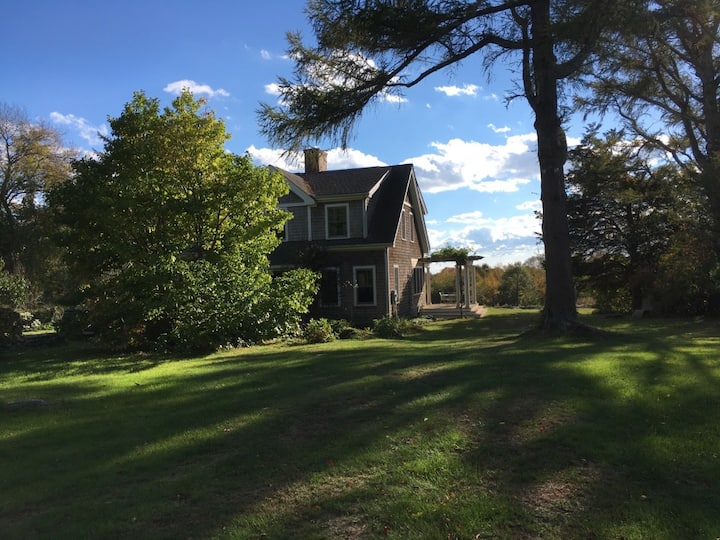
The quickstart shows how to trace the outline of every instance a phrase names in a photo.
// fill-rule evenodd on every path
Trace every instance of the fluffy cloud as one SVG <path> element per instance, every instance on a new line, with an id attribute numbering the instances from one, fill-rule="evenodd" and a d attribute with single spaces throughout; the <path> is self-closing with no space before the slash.
<path id="1" fill-rule="evenodd" d="M 279 96 L 280 94 L 280 85 L 277 83 L 269 83 L 264 86 L 265 93 L 271 95 L 275 96 Z"/>
<path id="2" fill-rule="evenodd" d="M 284 151 L 270 148 L 258 148 L 252 145 L 246 150 L 252 157 L 254 162 L 259 165 L 272 165 L 287 170 L 295 172 L 301 172 L 304 167 L 304 158 L 302 153 L 287 156 Z M 370 167 L 387 165 L 375 156 L 352 149 L 343 150 L 339 148 L 336 148 L 328 151 L 328 169 L 333 170 L 342 169 Z"/>
<path id="3" fill-rule="evenodd" d="M 472 96 L 476 96 L 478 91 L 480 87 L 474 84 L 466 84 L 461 87 L 455 86 L 443 86 L 435 87 L 434 90 L 438 92 L 442 93 L 449 97 L 454 97 L 463 95 Z"/>
<path id="4" fill-rule="evenodd" d="M 485 262 L 491 265 L 502 265 L 523 261 L 542 252 L 542 246 L 538 239 L 540 223 L 533 214 L 522 214 L 494 219 L 486 218 L 478 211 L 459 214 L 448 219 L 443 223 L 434 223 L 428 231 L 433 249 L 446 245 L 465 247 L 477 254 L 485 257 Z"/>
<path id="5" fill-rule="evenodd" d="M 510 128 L 506 126 L 502 127 L 498 127 L 493 124 L 494 123 L 489 123 L 487 127 L 491 129 L 494 133 L 506 133 L 511 131 L 511 128 Z"/>
<path id="6" fill-rule="evenodd" d="M 195 95 L 206 95 L 211 98 L 214 97 L 228 97 L 231 95 L 227 91 L 221 88 L 215 89 L 206 84 L 200 84 L 193 80 L 189 80 L 185 79 L 172 82 L 166 85 L 163 90 L 172 94 L 179 95 L 183 90 L 187 89 Z"/>
<path id="7" fill-rule="evenodd" d="M 381 100 L 388 103 L 394 103 L 399 104 L 408 102 L 408 99 L 403 96 L 387 93 L 381 93 Z"/>
<path id="8" fill-rule="evenodd" d="M 445 143 L 437 142 L 430 144 L 437 152 L 414 157 L 407 160 L 415 165 L 417 175 L 422 189 L 429 193 L 435 193 L 463 188 L 489 193 L 518 191 L 520 185 L 526 184 L 538 178 L 539 172 L 534 146 L 536 139 L 535 133 L 508 137 L 502 145 L 494 145 L 458 139 L 452 139 Z"/>
<path id="9" fill-rule="evenodd" d="M 64 114 L 57 112 L 52 112 L 50 115 L 51 120 L 57 124 L 68 126 L 77 132 L 80 137 L 86 141 L 92 147 L 101 147 L 104 143 L 102 138 L 108 135 L 109 131 L 108 126 L 104 124 L 97 126 L 92 125 L 84 118 L 76 116 L 72 114 Z"/>

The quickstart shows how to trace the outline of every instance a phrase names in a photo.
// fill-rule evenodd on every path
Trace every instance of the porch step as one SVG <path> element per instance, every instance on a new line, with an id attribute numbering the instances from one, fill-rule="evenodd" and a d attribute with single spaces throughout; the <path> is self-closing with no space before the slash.
<path id="1" fill-rule="evenodd" d="M 469 308 L 463 307 L 458 309 L 455 305 L 441 304 L 427 304 L 422 307 L 421 316 L 428 316 L 437 319 L 473 318 L 483 318 L 488 310 L 482 305 L 473 304 Z"/>

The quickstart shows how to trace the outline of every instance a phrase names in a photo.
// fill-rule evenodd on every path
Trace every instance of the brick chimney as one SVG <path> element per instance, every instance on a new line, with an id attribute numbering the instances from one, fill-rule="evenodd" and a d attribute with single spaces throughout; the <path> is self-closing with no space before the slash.
<path id="1" fill-rule="evenodd" d="M 304 150 L 305 168 L 305 173 L 312 173 L 323 172 L 327 170 L 327 152 L 316 148 L 309 148 Z"/>

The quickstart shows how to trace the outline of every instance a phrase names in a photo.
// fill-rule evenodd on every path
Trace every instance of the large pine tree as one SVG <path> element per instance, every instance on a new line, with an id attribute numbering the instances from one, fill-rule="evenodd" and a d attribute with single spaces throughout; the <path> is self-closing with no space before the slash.
<path id="1" fill-rule="evenodd" d="M 262 132 L 276 145 L 293 150 L 325 137 L 346 146 L 361 115 L 367 106 L 388 92 L 400 92 L 419 83 L 432 74 L 450 67 L 475 54 L 482 54 L 489 64 L 508 53 L 515 53 L 521 68 L 518 82 L 534 113 L 538 142 L 547 282 L 543 325 L 546 329 L 563 331 L 575 328 L 578 324 L 571 268 L 564 176 L 567 149 L 560 98 L 560 87 L 575 76 L 592 55 L 596 44 L 603 34 L 632 2 L 613 0 L 365 0 L 310 0 L 306 9 L 316 37 L 316 46 L 305 46 L 298 34 L 289 34 L 290 56 L 295 62 L 294 79 L 280 79 L 281 104 L 277 106 L 263 105 L 259 112 Z"/>

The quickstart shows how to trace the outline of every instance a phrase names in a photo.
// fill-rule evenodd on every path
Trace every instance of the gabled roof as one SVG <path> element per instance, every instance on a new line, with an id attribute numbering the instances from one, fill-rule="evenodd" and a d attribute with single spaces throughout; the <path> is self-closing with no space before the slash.
<path id="1" fill-rule="evenodd" d="M 290 204 L 299 197 L 309 204 L 362 199 L 368 199 L 367 234 L 366 239 L 333 240 L 323 242 L 329 247 L 356 244 L 392 245 L 396 236 L 405 199 L 407 195 L 416 211 L 419 234 L 418 240 L 423 253 L 429 253 L 429 244 L 424 219 L 427 209 L 419 189 L 412 164 L 327 171 L 312 173 L 292 173 L 277 168 L 286 179 L 295 198 L 281 199 L 281 203 Z"/>
<path id="2" fill-rule="evenodd" d="M 310 185 L 316 198 L 320 200 L 327 198 L 343 197 L 348 198 L 366 198 L 386 176 L 393 167 L 370 167 L 364 168 L 317 172 L 319 173 L 304 173 L 299 175 L 306 183 Z"/>

